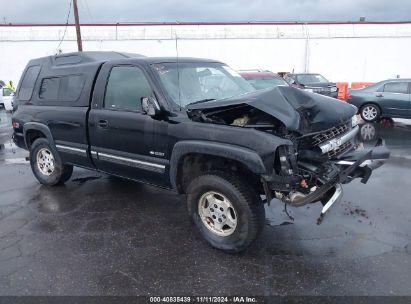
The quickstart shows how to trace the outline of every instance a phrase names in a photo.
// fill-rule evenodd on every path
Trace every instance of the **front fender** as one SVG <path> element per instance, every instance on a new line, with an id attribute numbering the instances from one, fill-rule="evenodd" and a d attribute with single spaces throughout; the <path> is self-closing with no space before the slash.
<path id="1" fill-rule="evenodd" d="M 190 140 L 187 140 L 176 143 L 173 149 L 170 162 L 170 180 L 173 188 L 177 189 L 177 177 L 178 165 L 181 159 L 187 154 L 196 153 L 217 156 L 237 161 L 244 165 L 246 167 L 252 172 L 259 175 L 265 174 L 267 170 L 260 156 L 254 151 L 250 149 L 234 145 L 215 142 Z"/>

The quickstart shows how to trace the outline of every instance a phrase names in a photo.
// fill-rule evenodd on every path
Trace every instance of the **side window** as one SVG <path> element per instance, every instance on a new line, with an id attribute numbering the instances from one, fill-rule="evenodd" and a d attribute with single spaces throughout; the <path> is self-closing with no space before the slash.
<path id="1" fill-rule="evenodd" d="M 407 94 L 408 87 L 408 83 L 406 82 L 389 82 L 384 85 L 384 92 L 398 93 Z"/>
<path id="2" fill-rule="evenodd" d="M 142 110 L 141 105 L 141 98 L 152 95 L 152 91 L 148 82 L 143 72 L 140 68 L 127 66 L 122 66 L 118 67 L 113 67 L 110 73 L 105 94 L 104 107 L 110 109 L 119 109 Z"/>
<path id="3" fill-rule="evenodd" d="M 43 79 L 41 85 L 39 95 L 40 99 L 49 100 L 74 101 L 79 98 L 81 93 L 84 86 L 84 76 L 80 75 L 68 75 L 66 76 L 52 77 Z"/>
<path id="4" fill-rule="evenodd" d="M 56 77 L 52 78 L 44 78 L 42 81 L 40 88 L 39 97 L 42 99 L 50 100 L 51 99 L 57 99 L 58 95 L 59 86 L 60 82 L 60 78 Z"/>
<path id="5" fill-rule="evenodd" d="M 40 71 L 40 66 L 32 66 L 27 69 L 20 86 L 18 96 L 19 99 L 25 101 L 30 100 L 32 95 L 36 80 Z"/>

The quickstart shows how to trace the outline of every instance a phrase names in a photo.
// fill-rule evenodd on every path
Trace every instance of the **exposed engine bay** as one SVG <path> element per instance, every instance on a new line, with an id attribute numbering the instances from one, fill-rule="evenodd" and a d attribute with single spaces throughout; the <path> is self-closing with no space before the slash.
<path id="1" fill-rule="evenodd" d="M 250 128 L 254 128 L 271 132 L 274 134 L 285 135 L 287 131 L 284 125 L 280 121 L 266 113 L 251 106 L 246 104 L 243 104 L 235 106 L 217 109 L 201 110 L 194 110 L 189 113 L 191 119 L 195 121 L 202 122 L 235 126 Z"/>

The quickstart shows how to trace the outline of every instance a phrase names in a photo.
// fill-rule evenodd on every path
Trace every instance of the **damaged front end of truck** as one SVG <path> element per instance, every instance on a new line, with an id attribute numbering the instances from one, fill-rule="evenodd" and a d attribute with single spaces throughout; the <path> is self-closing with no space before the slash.
<path id="1" fill-rule="evenodd" d="M 275 197 L 288 205 L 299 207 L 312 203 L 321 202 L 323 207 L 318 224 L 329 209 L 342 195 L 342 184 L 348 183 L 357 178 L 366 183 L 370 177 L 373 170 L 381 166 L 389 156 L 389 152 L 381 138 L 373 149 L 364 149 L 361 143 L 356 142 L 356 135 L 359 129 L 356 116 L 357 108 L 344 102 L 317 94 L 305 92 L 291 87 L 276 87 L 276 88 L 258 91 L 230 98 L 205 103 L 195 104 L 187 107 L 189 117 L 195 121 L 207 123 L 229 125 L 234 127 L 253 128 L 290 141 L 291 145 L 281 145 L 276 148 L 273 157 L 273 171 L 260 177 L 268 203 Z"/>

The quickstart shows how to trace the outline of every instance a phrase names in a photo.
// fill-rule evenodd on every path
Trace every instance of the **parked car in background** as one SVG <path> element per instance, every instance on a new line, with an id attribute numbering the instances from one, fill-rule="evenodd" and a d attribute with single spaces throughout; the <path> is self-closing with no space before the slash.
<path id="1" fill-rule="evenodd" d="M 239 74 L 251 84 L 254 88 L 258 90 L 263 89 L 279 86 L 288 86 L 289 84 L 281 77 L 277 74 L 274 73 L 270 71 L 254 70 L 250 70 L 244 71 L 246 70 L 242 71 L 239 71 Z"/>
<path id="2" fill-rule="evenodd" d="M 11 89 L 3 87 L 3 88 L 0 89 L 0 106 L 2 106 L 7 111 L 12 111 L 13 107 L 13 99 L 14 93 Z"/>
<path id="3" fill-rule="evenodd" d="M 306 91 L 317 93 L 331 97 L 337 98 L 338 94 L 338 90 L 336 84 L 336 83 L 331 82 L 324 77 L 320 74 L 316 73 L 289 73 L 284 75 L 284 79 L 292 86 L 297 87 Z"/>
<path id="4" fill-rule="evenodd" d="M 0 111 L 0 153 L 1 155 L 1 151 L 4 147 L 4 144 L 8 143 L 12 137 L 13 131 L 11 123 L 11 117 L 3 111 Z M 0 158 L 1 160 L 1 156 L 0 154 Z"/>
<path id="5" fill-rule="evenodd" d="M 376 121 L 382 117 L 401 118 L 411 118 L 411 79 L 393 79 L 379 82 L 371 86 L 362 89 L 350 90 L 347 98 L 347 102 L 358 107 L 361 117 L 368 122 Z"/>

